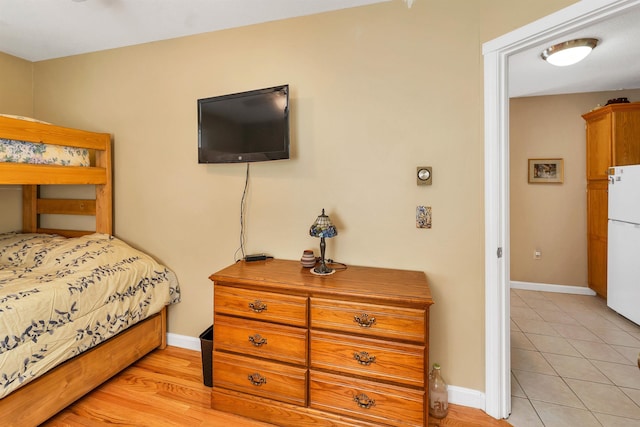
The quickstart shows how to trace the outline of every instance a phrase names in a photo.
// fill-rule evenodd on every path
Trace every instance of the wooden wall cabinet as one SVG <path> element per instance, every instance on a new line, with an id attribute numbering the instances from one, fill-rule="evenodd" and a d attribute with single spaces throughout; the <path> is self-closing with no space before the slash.
<path id="1" fill-rule="evenodd" d="M 634 164 L 640 164 L 640 103 L 625 103 L 623 104 L 612 104 L 587 113 L 582 116 L 586 122 L 587 228 L 588 276 L 589 287 L 602 297 L 607 298 L 607 265 L 608 193 L 608 167 Z"/>
<path id="2" fill-rule="evenodd" d="M 328 276 L 315 276 L 297 261 L 268 260 L 248 263 L 239 262 L 212 275 L 214 286 L 214 320 L 212 408 L 283 426 L 423 426 L 428 426 L 429 307 L 433 303 L 425 274 L 421 272 L 352 266 Z"/>

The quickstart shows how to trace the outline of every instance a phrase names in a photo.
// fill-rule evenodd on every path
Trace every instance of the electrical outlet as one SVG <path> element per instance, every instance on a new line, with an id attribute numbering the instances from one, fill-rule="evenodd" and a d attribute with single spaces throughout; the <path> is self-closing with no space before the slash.
<path id="1" fill-rule="evenodd" d="M 537 249 L 535 249 L 533 253 L 533 258 L 537 260 L 541 259 L 541 251 Z"/>

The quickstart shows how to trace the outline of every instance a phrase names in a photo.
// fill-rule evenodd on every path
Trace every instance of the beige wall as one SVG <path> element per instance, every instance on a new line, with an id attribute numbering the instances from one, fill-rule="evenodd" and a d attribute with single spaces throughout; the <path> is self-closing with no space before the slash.
<path id="1" fill-rule="evenodd" d="M 640 101 L 640 90 L 624 90 L 612 92 L 597 92 L 567 95 L 520 98 L 510 99 L 510 176 L 511 280 L 537 283 L 582 286 L 587 287 L 586 216 L 586 178 L 585 123 L 581 116 L 598 105 L 605 105 L 608 99 L 627 96 L 632 102 Z M 565 169 L 564 184 L 528 184 L 527 166 L 529 158 L 563 158 Z M 534 249 L 540 249 L 542 256 L 538 261 L 533 258 Z"/>
<path id="2" fill-rule="evenodd" d="M 20 115 L 30 117 L 33 115 L 33 63 L 4 53 L 0 52 L 0 114 L 7 114 Z"/>
<path id="3" fill-rule="evenodd" d="M 28 61 L 0 52 L 0 114 L 20 115 L 29 117 L 33 117 L 33 64 Z M 19 230 L 21 226 L 21 189 L 17 186 L 0 186 L 0 232 Z"/>
<path id="4" fill-rule="evenodd" d="M 431 314 L 430 360 L 441 362 L 449 383 L 478 390 L 484 390 L 484 276 L 482 43 L 566 6 L 574 1 L 439 0 L 415 2 L 411 10 L 399 1 L 172 40 L 36 63 L 34 113 L 43 119 L 65 125 L 113 133 L 115 144 L 115 228 L 117 236 L 151 253 L 178 273 L 184 301 L 170 310 L 170 333 L 196 336 L 212 322 L 212 287 L 207 276 L 233 261 L 239 240 L 239 206 L 244 183 L 245 165 L 197 165 L 196 99 L 285 83 L 291 86 L 293 158 L 287 161 L 252 164 L 246 219 L 247 252 L 266 252 L 279 258 L 298 259 L 305 248 L 318 248 L 318 241 L 308 236 L 308 228 L 323 207 L 339 227 L 339 236 L 328 241 L 328 256 L 343 263 L 423 270 L 429 277 L 435 302 Z M 433 206 L 433 230 L 415 229 L 416 205 Z M 417 165 L 434 166 L 434 185 L 417 188 L 414 173 Z"/>

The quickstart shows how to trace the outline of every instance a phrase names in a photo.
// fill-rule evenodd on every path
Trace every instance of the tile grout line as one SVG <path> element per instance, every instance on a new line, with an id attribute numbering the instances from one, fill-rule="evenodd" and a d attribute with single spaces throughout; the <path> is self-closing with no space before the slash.
<path id="1" fill-rule="evenodd" d="M 548 298 L 544 294 L 534 291 L 527 291 L 536 293 L 526 295 L 530 298 L 526 298 L 518 292 L 512 292 L 524 303 L 525 307 L 530 310 L 563 339 L 568 343 L 570 347 L 576 351 L 580 356 L 576 356 L 556 353 L 561 356 L 574 357 L 585 360 L 615 387 L 620 392 L 630 400 L 636 407 L 640 408 L 640 403 L 637 402 L 618 385 L 615 380 L 593 362 L 601 362 L 610 363 L 623 366 L 629 366 L 628 364 L 605 360 L 591 359 L 584 353 L 580 350 L 555 328 L 544 317 L 540 315 L 539 310 L 544 310 L 540 302 L 541 300 L 548 304 L 552 304 L 559 312 L 575 321 L 582 328 L 600 340 L 600 342 L 612 350 L 624 360 L 629 360 L 616 346 L 620 347 L 637 348 L 620 344 L 611 344 L 608 339 L 601 337 L 607 332 L 602 332 L 602 329 L 609 329 L 614 330 L 618 333 L 621 332 L 633 339 L 640 341 L 630 330 L 625 329 L 618 323 L 613 321 L 611 317 L 603 315 L 603 308 L 605 309 L 604 313 L 611 314 L 606 312 L 606 306 L 596 300 L 581 300 L 588 301 L 596 301 L 598 305 L 588 304 L 584 304 L 583 301 L 571 302 L 570 306 L 576 309 L 573 311 L 566 311 L 566 305 L 564 306 L 558 301 Z M 594 412 L 580 396 L 575 391 L 557 369 L 539 348 L 528 338 L 527 333 L 536 334 L 535 332 L 525 332 L 512 316 L 511 320 L 539 355 L 551 368 L 562 381 L 565 385 L 590 414 L 597 423 L 602 425 L 602 423 L 596 414 L 601 412 Z M 544 426 L 541 415 L 533 404 L 528 394 L 515 376 L 512 369 L 511 373 L 514 380 L 522 391 L 541 424 Z M 595 332 L 598 328 L 592 330 L 593 321 L 589 321 L 589 325 L 585 324 L 586 318 L 595 314 L 596 317 L 595 322 L 601 317 L 603 323 L 606 322 L 607 327 L 600 329 L 600 334 Z M 574 340 L 589 342 L 595 342 L 597 341 L 583 340 L 576 338 L 570 338 Z M 598 382 L 583 380 L 576 378 L 575 380 L 598 383 Z M 581 312 L 586 312 L 581 316 L 575 316 Z M 534 299 L 533 295 L 540 295 Z M 631 389 L 636 389 L 633 387 L 627 387 Z M 612 415 L 604 413 L 602 415 Z M 565 299 L 569 301 L 570 297 Z M 539 335 L 545 335 L 540 332 Z M 570 407 L 566 408 L 579 409 Z M 533 300 L 537 301 L 532 303 Z M 619 320 L 623 323 L 622 319 Z"/>

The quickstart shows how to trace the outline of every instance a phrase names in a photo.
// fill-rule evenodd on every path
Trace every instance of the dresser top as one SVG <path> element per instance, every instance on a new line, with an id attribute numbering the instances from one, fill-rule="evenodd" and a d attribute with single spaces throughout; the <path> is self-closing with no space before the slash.
<path id="1" fill-rule="evenodd" d="M 323 297 L 356 298 L 360 300 L 381 301 L 403 305 L 411 305 L 427 307 L 433 303 L 426 275 L 420 271 L 354 266 L 349 266 L 344 270 L 339 269 L 331 275 L 321 276 L 312 274 L 309 268 L 302 267 L 299 261 L 268 259 L 270 260 L 249 262 L 240 261 L 211 275 L 210 279 L 216 283 L 239 284 L 244 288 L 271 291 L 285 291 L 290 294 Z"/>

